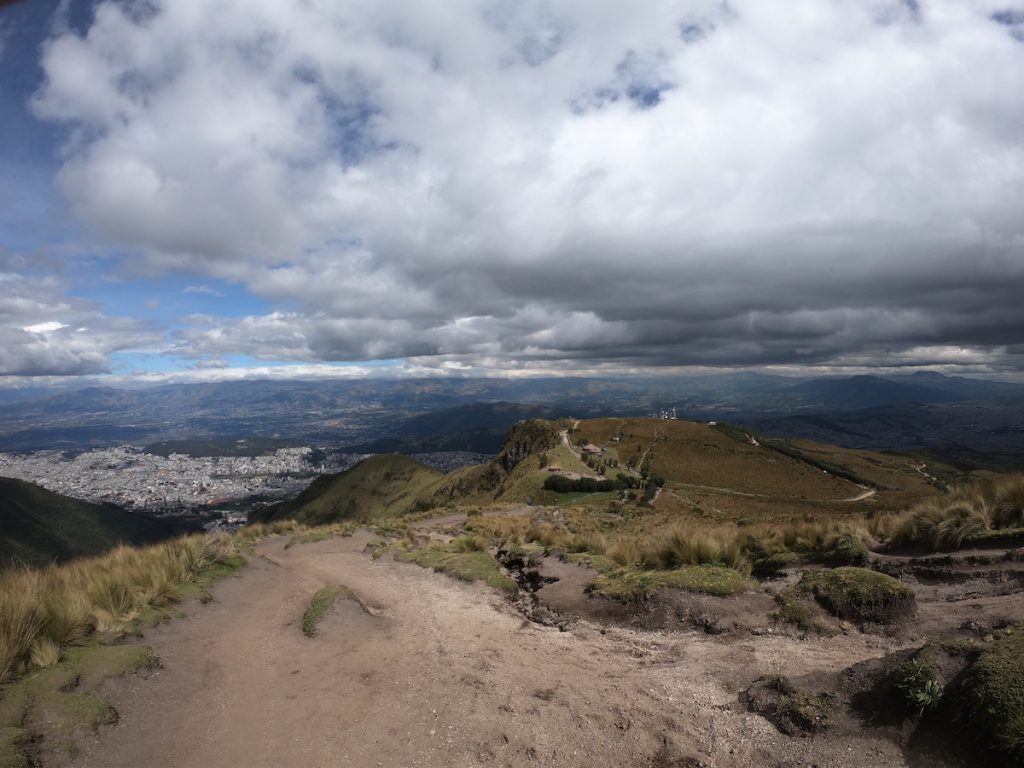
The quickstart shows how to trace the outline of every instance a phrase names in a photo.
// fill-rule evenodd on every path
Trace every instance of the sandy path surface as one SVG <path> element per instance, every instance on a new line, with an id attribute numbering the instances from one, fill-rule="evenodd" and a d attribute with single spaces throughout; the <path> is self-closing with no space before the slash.
<path id="1" fill-rule="evenodd" d="M 656 633 L 579 623 L 567 633 L 528 622 L 495 591 L 386 559 L 372 561 L 363 551 L 368 538 L 360 535 L 285 548 L 286 538 L 267 540 L 241 575 L 218 583 L 213 603 L 188 607 L 188 616 L 149 631 L 143 642 L 154 647 L 164 666 L 148 675 L 108 680 L 102 692 L 120 713 L 120 721 L 82 744 L 74 766 L 660 766 L 861 766 L 873 768 L 911 765 L 893 743 L 870 737 L 787 738 L 737 703 L 737 691 L 760 674 L 831 670 L 886 652 L 886 640 L 856 636 L 803 641 L 771 636 L 727 640 L 693 633 Z M 347 584 L 373 611 L 369 616 L 353 602 L 341 601 L 313 639 L 303 636 L 300 619 L 311 595 L 324 584 Z"/>

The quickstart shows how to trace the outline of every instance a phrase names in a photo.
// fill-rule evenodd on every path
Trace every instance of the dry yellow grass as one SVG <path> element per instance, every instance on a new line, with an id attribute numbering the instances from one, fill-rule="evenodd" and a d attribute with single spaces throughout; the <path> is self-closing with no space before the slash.
<path id="1" fill-rule="evenodd" d="M 1024 475 L 1019 474 L 997 479 L 987 479 L 973 484 L 956 487 L 946 494 L 920 503 L 907 513 L 890 522 L 889 538 L 896 547 L 914 547 L 931 551 L 945 551 L 954 550 L 997 531 L 1024 528 Z"/>
<path id="2" fill-rule="evenodd" d="M 234 542 L 227 536 L 188 536 L 143 548 L 119 547 L 102 556 L 37 570 L 13 569 L 0 572 L 0 683 L 28 668 L 47 666 L 57 662 L 62 648 L 83 642 L 96 632 L 125 632 L 144 610 L 164 608 L 177 598 L 179 585 L 186 584 L 226 564 L 238 565 Z"/>

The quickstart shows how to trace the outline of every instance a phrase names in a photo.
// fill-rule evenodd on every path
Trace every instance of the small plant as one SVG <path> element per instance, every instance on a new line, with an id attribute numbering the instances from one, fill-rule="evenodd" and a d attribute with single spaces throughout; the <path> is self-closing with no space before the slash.
<path id="1" fill-rule="evenodd" d="M 898 671 L 895 685 L 904 695 L 908 703 L 918 709 L 920 714 L 938 707 L 944 691 L 942 684 L 936 679 L 934 671 L 926 664 L 916 659 L 912 659 L 904 664 Z"/>
<path id="2" fill-rule="evenodd" d="M 770 688 L 784 694 L 790 694 L 794 692 L 794 687 L 788 676 L 781 674 L 763 675 L 758 681 L 763 682 Z"/>

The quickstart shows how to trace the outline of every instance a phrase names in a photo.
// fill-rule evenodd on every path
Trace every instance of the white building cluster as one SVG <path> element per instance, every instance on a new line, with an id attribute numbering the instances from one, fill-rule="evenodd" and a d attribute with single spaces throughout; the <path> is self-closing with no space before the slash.
<path id="1" fill-rule="evenodd" d="M 30 454 L 0 453 L 0 475 L 26 480 L 63 494 L 96 502 L 106 502 L 158 514 L 229 503 L 256 496 L 272 499 L 292 497 L 301 492 L 315 474 L 340 471 L 355 463 L 362 455 L 339 454 L 328 466 L 311 466 L 309 447 L 279 449 L 272 455 L 253 457 L 192 457 L 176 453 L 166 457 L 147 453 L 133 446 L 117 446 L 70 455 L 57 451 L 43 451 Z"/>

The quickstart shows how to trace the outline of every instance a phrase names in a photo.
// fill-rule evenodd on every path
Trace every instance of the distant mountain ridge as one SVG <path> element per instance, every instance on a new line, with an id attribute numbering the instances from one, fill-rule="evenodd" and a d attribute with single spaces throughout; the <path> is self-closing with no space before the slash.
<path id="1" fill-rule="evenodd" d="M 871 448 L 957 444 L 974 451 L 1024 455 L 1024 447 L 1012 432 L 1024 426 L 1024 384 L 918 372 L 912 374 L 837 376 L 800 379 L 750 372 L 699 376 L 515 379 L 428 379 L 333 381 L 257 381 L 171 385 L 131 390 L 97 387 L 8 402 L 0 396 L 0 450 L 80 449 L 121 444 L 147 445 L 177 441 L 208 442 L 226 439 L 298 440 L 301 444 L 361 452 L 497 451 L 505 428 L 519 419 L 607 415 L 638 416 L 675 408 L 682 419 L 778 425 L 788 435 L 785 419 L 810 418 L 843 421 L 842 429 L 857 433 L 860 414 L 871 421 L 870 409 L 885 409 L 901 426 L 895 442 L 874 441 Z M 1001 434 L 987 427 L 967 425 L 957 416 L 965 403 L 985 413 L 1002 412 Z M 919 423 L 913 418 L 926 406 L 927 418 Z"/>
<path id="2" fill-rule="evenodd" d="M 961 399 L 955 394 L 945 389 L 928 384 L 922 384 L 916 381 L 900 381 L 869 375 L 860 375 L 842 379 L 828 378 L 813 379 L 787 388 L 783 391 L 808 400 L 801 405 L 805 408 L 819 408 L 826 411 L 855 410 L 888 405 L 946 403 Z"/>

